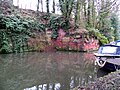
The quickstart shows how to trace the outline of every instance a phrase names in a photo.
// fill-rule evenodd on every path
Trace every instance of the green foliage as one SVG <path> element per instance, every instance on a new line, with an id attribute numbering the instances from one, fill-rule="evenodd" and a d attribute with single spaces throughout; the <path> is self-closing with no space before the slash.
<path id="1" fill-rule="evenodd" d="M 73 9 L 74 0 L 59 0 L 60 9 L 62 13 L 63 16 L 67 19 L 69 19 Z"/>
<path id="2" fill-rule="evenodd" d="M 69 23 L 61 16 L 53 17 L 55 16 L 51 17 L 49 21 L 48 22 L 48 26 L 52 31 L 52 38 L 55 38 L 53 39 L 57 38 L 57 31 L 59 28 L 63 28 L 65 30 L 70 27 L 67 25 Z"/>
<path id="3" fill-rule="evenodd" d="M 120 34 L 119 29 L 119 17 L 115 14 L 114 13 L 111 17 L 111 24 L 114 30 L 114 34 L 115 40 L 116 40 L 120 39 L 119 34 Z"/>
<path id="4" fill-rule="evenodd" d="M 5 33 L 2 33 L 1 36 L 2 41 L 1 39 L 0 42 L 1 40 L 0 53 L 9 53 L 13 50 L 11 50 L 8 38 L 7 39 Z"/>
<path id="5" fill-rule="evenodd" d="M 110 18 L 104 18 L 103 21 L 101 21 L 103 25 L 101 25 L 103 26 L 99 29 L 101 33 L 109 39 L 114 36 L 114 30 L 111 24 L 111 22 Z"/>
<path id="6" fill-rule="evenodd" d="M 43 24 L 39 24 L 39 22 L 32 22 L 29 24 L 32 24 L 28 27 L 31 28 L 33 30 L 37 30 L 41 32 L 44 32 L 46 27 L 47 26 Z"/>
<path id="7" fill-rule="evenodd" d="M 2 53 L 6 54 L 11 52 L 11 47 L 10 49 L 8 41 L 6 41 L 4 40 L 1 45 L 2 45 L 0 49 L 0 53 Z"/>
<path id="8" fill-rule="evenodd" d="M 9 38 L 9 43 L 8 40 L 5 39 L 0 39 L 0 41 L 3 43 L 0 43 L 1 48 L 0 49 L 2 53 L 3 51 L 7 53 L 10 52 L 9 47 L 11 50 L 12 48 L 12 52 L 22 52 L 24 51 L 24 47 L 27 43 L 27 39 L 30 37 L 33 37 L 34 36 L 33 31 L 37 30 L 41 32 L 41 31 L 45 31 L 45 25 L 37 23 L 38 22 L 34 21 L 27 20 L 19 16 L 10 16 L 0 15 L 0 36 L 1 38 L 3 37 L 3 33 L 5 34 L 4 37 L 5 38 Z M 10 48 L 10 43 L 13 46 Z"/>
<path id="9" fill-rule="evenodd" d="M 2 13 L 6 14 L 10 14 L 11 13 L 13 9 L 13 5 L 12 0 L 0 0 L 0 15 Z"/>
<path id="10" fill-rule="evenodd" d="M 99 30 L 92 28 L 88 28 L 89 32 L 89 34 L 95 36 L 99 41 L 101 46 L 102 45 L 109 43 L 108 42 L 107 36 L 106 38 L 103 34 L 102 35 L 99 31 Z"/>
<path id="11" fill-rule="evenodd" d="M 41 18 L 45 20 L 49 20 L 51 15 L 48 13 L 41 16 Z"/>

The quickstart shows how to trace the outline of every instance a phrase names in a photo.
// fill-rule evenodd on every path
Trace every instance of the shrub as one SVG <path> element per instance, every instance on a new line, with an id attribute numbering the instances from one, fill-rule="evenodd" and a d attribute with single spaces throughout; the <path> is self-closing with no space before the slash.
<path id="1" fill-rule="evenodd" d="M 90 28 L 88 28 L 90 36 L 91 35 L 92 35 L 98 39 L 100 43 L 100 45 L 103 45 L 108 43 L 108 41 L 107 37 L 106 37 L 102 34 L 100 33 L 98 29 Z"/>

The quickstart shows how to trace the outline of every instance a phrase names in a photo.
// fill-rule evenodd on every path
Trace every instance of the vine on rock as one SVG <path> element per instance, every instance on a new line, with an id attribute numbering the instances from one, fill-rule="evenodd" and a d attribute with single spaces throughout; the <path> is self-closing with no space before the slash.
<path id="1" fill-rule="evenodd" d="M 0 17 L 0 38 L 1 36 L 0 41 L 1 41 L 0 44 L 0 52 L 3 53 L 17 52 L 21 52 L 25 51 L 25 47 L 27 46 L 27 39 L 31 37 L 34 37 L 34 33 L 33 35 L 34 30 L 37 30 L 41 32 L 41 31 L 45 31 L 45 26 L 43 24 L 35 23 L 34 22 L 34 21 L 27 20 L 22 18 L 23 17 L 10 15 L 8 16 L 1 14 Z"/>

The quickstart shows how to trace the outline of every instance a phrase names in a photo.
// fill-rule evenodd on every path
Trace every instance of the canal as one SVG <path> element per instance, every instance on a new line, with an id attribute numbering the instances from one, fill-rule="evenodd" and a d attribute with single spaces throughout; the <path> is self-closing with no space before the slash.
<path id="1" fill-rule="evenodd" d="M 46 52 L 48 53 L 41 52 L 43 53 L 37 52 L 26 52 L 28 53 L 9 54 L 0 54 L 0 90 L 71 90 L 75 87 L 77 86 L 81 86 L 86 85 L 88 82 L 95 81 L 93 80 L 97 78 L 97 69 L 94 65 L 94 61 L 95 59 L 93 53 L 89 53 L 71 52 Z"/>

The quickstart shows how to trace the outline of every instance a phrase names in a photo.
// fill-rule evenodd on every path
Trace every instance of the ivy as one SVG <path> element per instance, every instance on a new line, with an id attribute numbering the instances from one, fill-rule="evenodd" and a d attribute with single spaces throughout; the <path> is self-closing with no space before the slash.
<path id="1" fill-rule="evenodd" d="M 57 31 L 59 28 L 63 28 L 66 32 L 67 30 L 69 27 L 70 26 L 66 24 L 68 24 L 68 20 L 67 22 L 64 17 L 60 16 L 55 17 L 57 16 L 53 16 L 49 19 L 48 23 L 48 27 L 52 30 L 52 38 L 56 39 L 57 37 Z"/>
<path id="2" fill-rule="evenodd" d="M 46 25 L 42 24 L 37 24 L 40 22 L 31 22 L 30 25 L 29 29 L 30 27 L 33 31 L 33 29 L 36 30 L 41 31 L 39 32 L 44 32 L 46 28 Z"/>
<path id="3" fill-rule="evenodd" d="M 11 15 L 12 16 L 8 15 L 10 16 L 2 15 L 1 13 L 0 17 L 0 41 L 3 43 L 0 43 L 0 52 L 3 53 L 18 52 L 22 52 L 24 51 L 24 47 L 27 43 L 27 39 L 34 36 L 33 32 L 35 31 L 33 30 L 38 30 L 40 32 L 45 31 L 45 25 L 43 24 L 39 24 L 38 22 L 30 20 L 28 20 L 19 16 L 15 16 Z M 4 37 L 4 39 L 1 39 L 2 38 Z"/>
<path id="4" fill-rule="evenodd" d="M 43 18 L 45 20 L 49 20 L 51 15 L 48 13 L 41 16 L 41 18 Z"/>
<path id="5" fill-rule="evenodd" d="M 3 40 L 0 40 L 1 42 L 1 47 L 0 45 L 1 49 L 0 47 L 0 53 L 10 53 L 12 51 L 10 47 L 8 38 L 7 38 L 5 33 L 3 31 L 3 34 L 2 32 L 0 36 L 3 37 L 1 39 Z"/>

